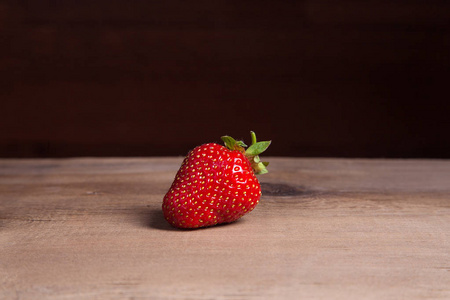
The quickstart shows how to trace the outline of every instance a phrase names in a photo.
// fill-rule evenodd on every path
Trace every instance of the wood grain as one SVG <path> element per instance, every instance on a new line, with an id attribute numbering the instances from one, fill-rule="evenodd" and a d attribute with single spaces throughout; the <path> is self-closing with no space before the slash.
<path id="1" fill-rule="evenodd" d="M 181 158 L 157 158 L 101 159 L 0 160 L 0 299 L 339 299 L 448 299 L 450 295 L 450 162 L 446 160 L 382 160 L 271 158 L 271 173 L 261 177 L 264 197 L 253 212 L 233 224 L 198 230 L 178 230 L 169 226 L 162 217 L 161 202 L 181 162 Z"/>

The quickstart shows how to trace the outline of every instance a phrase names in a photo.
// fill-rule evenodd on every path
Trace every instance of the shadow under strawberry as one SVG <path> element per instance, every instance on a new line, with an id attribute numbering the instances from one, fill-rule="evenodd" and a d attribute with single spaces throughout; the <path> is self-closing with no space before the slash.
<path id="1" fill-rule="evenodd" d="M 177 229 L 170 225 L 164 218 L 161 208 L 151 208 L 147 206 L 142 208 L 137 212 L 136 213 L 139 218 L 139 222 L 141 226 L 154 229 L 172 231 L 176 231 Z"/>
<path id="2" fill-rule="evenodd" d="M 303 196 L 312 194 L 312 191 L 310 191 L 305 188 L 300 186 L 296 186 L 280 183 L 261 182 L 261 188 L 263 197 L 266 196 L 281 196 L 279 197 L 288 196 Z"/>
<path id="3" fill-rule="evenodd" d="M 140 213 L 141 219 L 142 217 L 141 224 L 145 227 L 147 227 L 159 230 L 174 231 L 194 231 L 211 229 L 218 228 L 225 226 L 232 226 L 238 223 L 245 222 L 245 219 L 239 219 L 233 222 L 227 223 L 223 223 L 212 226 L 203 227 L 199 228 L 177 228 L 170 225 L 164 218 L 163 214 L 162 209 L 148 209 L 148 212 Z"/>

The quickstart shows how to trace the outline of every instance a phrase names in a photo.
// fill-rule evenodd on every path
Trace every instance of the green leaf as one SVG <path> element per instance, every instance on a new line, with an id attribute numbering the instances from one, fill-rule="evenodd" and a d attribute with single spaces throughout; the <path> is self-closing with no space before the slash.
<path id="1" fill-rule="evenodd" d="M 269 146 L 271 142 L 272 141 L 261 141 L 263 142 L 258 142 L 252 145 L 247 149 L 245 153 L 250 156 L 255 156 L 260 154 L 266 150 Z"/>
<path id="2" fill-rule="evenodd" d="M 268 173 L 268 171 L 265 166 L 261 161 L 260 163 L 258 163 L 255 169 L 255 174 L 259 175 Z"/>
<path id="3" fill-rule="evenodd" d="M 235 148 L 236 143 L 237 143 L 235 139 L 229 136 L 222 136 L 221 138 L 227 148 L 231 150 L 234 150 Z"/>
<path id="4" fill-rule="evenodd" d="M 238 141 L 236 142 L 238 146 L 245 148 L 248 146 L 242 141 Z"/>
<path id="5" fill-rule="evenodd" d="M 266 168 L 269 164 L 269 162 L 262 162 L 262 163 Z"/>

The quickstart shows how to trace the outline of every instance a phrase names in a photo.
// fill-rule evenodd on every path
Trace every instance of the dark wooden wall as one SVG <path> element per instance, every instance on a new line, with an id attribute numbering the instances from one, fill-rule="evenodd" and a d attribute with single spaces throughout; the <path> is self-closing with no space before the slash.
<path id="1" fill-rule="evenodd" d="M 216 1 L 82 0 L 11 1 L 0 1 L 0 157 L 25 157 L 182 155 L 197 144 L 219 140 L 224 133 L 249 140 L 249 130 L 255 130 L 260 138 L 275 141 L 267 155 L 367 157 L 450 157 L 449 95 L 450 73 L 450 1 L 361 1 L 337 0 L 272 1 L 260 0 L 243 1 L 225 0 Z"/>

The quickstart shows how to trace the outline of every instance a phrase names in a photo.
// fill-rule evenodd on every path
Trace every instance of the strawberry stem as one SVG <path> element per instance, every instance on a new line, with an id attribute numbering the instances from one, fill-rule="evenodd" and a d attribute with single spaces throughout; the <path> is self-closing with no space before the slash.
<path id="1" fill-rule="evenodd" d="M 250 131 L 251 137 L 251 145 L 255 144 L 256 142 L 256 135 L 254 131 Z"/>

